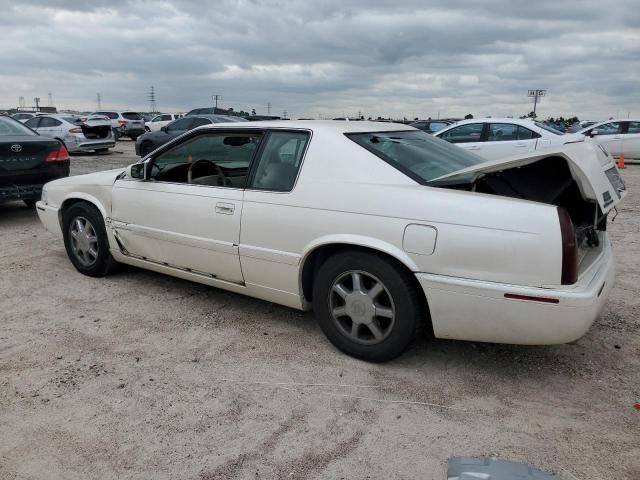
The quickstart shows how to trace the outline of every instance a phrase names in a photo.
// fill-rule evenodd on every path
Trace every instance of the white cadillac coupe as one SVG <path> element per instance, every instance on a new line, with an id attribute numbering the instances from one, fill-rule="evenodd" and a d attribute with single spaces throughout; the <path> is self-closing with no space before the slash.
<path id="1" fill-rule="evenodd" d="M 522 344 L 550 344 L 574 341 L 585 333 L 599 313 L 614 282 L 614 259 L 606 231 L 608 214 L 627 192 L 612 159 L 599 147 L 583 144 L 490 162 L 412 127 L 387 123 L 299 121 L 207 125 L 184 134 L 128 168 L 66 178 L 47 183 L 36 209 L 46 228 L 62 237 L 71 262 L 81 274 L 103 276 L 120 262 L 245 294 L 298 309 L 313 309 L 325 335 L 340 349 L 356 357 L 375 362 L 390 360 L 406 350 L 424 324 L 439 338 Z"/>

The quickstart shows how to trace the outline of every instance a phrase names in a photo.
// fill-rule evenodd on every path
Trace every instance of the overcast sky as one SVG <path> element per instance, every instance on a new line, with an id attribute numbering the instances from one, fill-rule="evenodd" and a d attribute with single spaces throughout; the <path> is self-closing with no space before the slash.
<path id="1" fill-rule="evenodd" d="M 222 94 L 221 106 L 267 113 L 267 103 L 271 103 L 271 114 L 314 117 L 351 115 L 424 117 L 521 115 L 531 110 L 527 89 L 544 88 L 548 93 L 537 110 L 542 117 L 571 114 L 594 119 L 628 115 L 640 117 L 640 7 L 638 0 L 552 1 L 491 0 L 475 1 L 443 0 L 301 0 L 155 1 L 133 0 L 0 0 L 0 108 L 17 107 L 19 95 L 31 106 L 36 95 L 47 105 L 49 91 L 57 108 L 96 109 L 96 92 L 101 94 L 103 108 L 150 109 L 146 96 L 154 84 L 160 111 L 182 111 L 211 104 L 211 94 Z"/>

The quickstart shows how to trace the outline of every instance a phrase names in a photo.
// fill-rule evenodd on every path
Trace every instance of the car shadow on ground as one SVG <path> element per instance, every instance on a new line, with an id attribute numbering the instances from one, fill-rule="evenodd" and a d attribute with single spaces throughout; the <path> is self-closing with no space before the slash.
<path id="1" fill-rule="evenodd" d="M 435 339 L 426 324 L 422 335 L 406 353 L 391 362 L 379 365 L 379 373 L 389 373 L 399 370 L 420 370 L 424 371 L 457 369 L 470 376 L 499 375 L 506 381 L 521 380 L 539 383 L 556 374 L 574 376 L 590 376 L 594 373 L 592 365 L 585 361 L 585 356 L 589 354 L 589 333 L 584 339 L 573 344 L 532 346 Z M 279 330 L 292 328 L 292 334 L 303 335 L 301 341 L 307 344 L 309 349 L 327 349 L 326 353 L 332 355 L 339 354 L 336 348 L 326 340 L 311 311 L 302 312 L 262 300 L 130 266 L 123 266 L 117 274 L 138 282 L 148 290 L 149 285 L 155 285 L 162 289 L 171 289 L 175 297 L 190 297 L 221 305 L 245 313 L 246 322 L 253 322 L 256 329 L 263 328 L 265 322 L 276 322 Z M 345 356 L 345 361 L 361 363 Z M 376 364 L 361 362 L 363 366 Z"/>
<path id="2" fill-rule="evenodd" d="M 0 204 L 0 224 L 6 224 L 17 221 L 37 219 L 37 213 L 34 207 L 28 207 L 21 201 L 14 201 Z"/>

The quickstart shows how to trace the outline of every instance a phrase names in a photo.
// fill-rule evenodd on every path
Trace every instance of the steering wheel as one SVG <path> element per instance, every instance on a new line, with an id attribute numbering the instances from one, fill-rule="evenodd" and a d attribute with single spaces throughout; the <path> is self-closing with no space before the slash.
<path id="1" fill-rule="evenodd" d="M 199 163 L 207 163 L 211 164 L 215 168 L 216 174 L 218 177 L 218 185 L 222 186 L 226 186 L 231 182 L 225 175 L 222 169 L 214 162 L 210 160 L 204 159 L 200 159 L 190 164 L 187 174 L 187 180 L 189 185 L 193 183 L 192 169 Z"/>

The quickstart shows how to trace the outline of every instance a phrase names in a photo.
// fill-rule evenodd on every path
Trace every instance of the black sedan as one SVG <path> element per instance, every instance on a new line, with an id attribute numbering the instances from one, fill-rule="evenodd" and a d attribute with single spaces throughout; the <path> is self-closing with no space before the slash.
<path id="1" fill-rule="evenodd" d="M 0 114 L 0 203 L 17 200 L 22 200 L 27 206 L 32 207 L 41 196 L 42 186 L 49 181 L 69 175 L 70 167 L 69 153 L 59 140 L 41 136 L 18 121 Z"/>
<path id="2" fill-rule="evenodd" d="M 136 155 L 143 157 L 147 155 L 164 144 L 188 131 L 200 126 L 209 124 L 218 123 L 244 122 L 248 121 L 241 117 L 218 115 L 207 115 L 203 114 L 201 115 L 185 116 L 174 121 L 161 128 L 158 132 L 148 132 L 142 135 L 136 140 L 135 147 Z"/>

